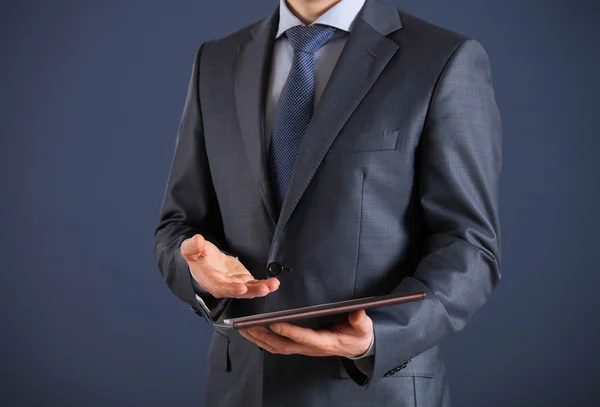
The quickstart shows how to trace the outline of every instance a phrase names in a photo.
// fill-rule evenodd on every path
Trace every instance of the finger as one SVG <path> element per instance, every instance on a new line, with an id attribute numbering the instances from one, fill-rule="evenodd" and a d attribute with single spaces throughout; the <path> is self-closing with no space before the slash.
<path id="1" fill-rule="evenodd" d="M 242 298 L 250 298 L 261 297 L 265 296 L 270 293 L 276 291 L 279 287 L 279 281 L 275 279 L 273 280 L 251 280 L 244 283 L 246 287 L 246 292 L 244 293 Z"/>
<path id="2" fill-rule="evenodd" d="M 269 286 L 268 288 L 265 284 L 259 283 L 261 284 L 247 284 L 246 282 L 245 286 L 247 290 L 245 294 L 244 293 L 244 298 L 250 298 L 263 297 L 270 293 Z"/>
<path id="3" fill-rule="evenodd" d="M 248 333 L 247 329 L 240 329 L 239 331 L 241 335 L 258 346 L 267 351 L 271 353 L 276 353 L 276 349 L 274 348 L 269 344 L 261 340 L 256 338 L 250 334 Z"/>
<path id="4" fill-rule="evenodd" d="M 280 284 L 280 280 L 279 280 L 276 278 L 270 278 L 266 280 L 264 280 L 265 284 L 269 287 L 270 292 L 276 291 L 279 288 Z"/>
<path id="5" fill-rule="evenodd" d="M 246 330 L 248 334 L 255 339 L 265 344 L 269 348 L 274 349 L 275 353 L 288 354 L 300 353 L 302 346 L 287 338 L 279 336 L 263 327 L 253 327 Z"/>
<path id="6" fill-rule="evenodd" d="M 278 289 L 279 285 L 278 280 L 272 281 L 267 285 L 265 280 L 257 280 L 246 282 L 242 282 L 236 279 L 231 279 L 221 273 L 216 272 L 208 272 L 204 273 L 203 285 L 211 294 L 217 298 L 222 298 L 226 297 L 250 299 L 258 297 L 262 297 Z"/>
<path id="7" fill-rule="evenodd" d="M 348 320 L 351 326 L 356 327 L 360 327 L 364 317 L 366 316 L 366 312 L 363 310 L 358 310 L 353 312 L 349 313 L 348 318 Z"/>
<path id="8" fill-rule="evenodd" d="M 279 335 L 290 339 L 298 343 L 315 348 L 319 349 L 324 352 L 329 352 L 333 350 L 333 335 L 330 331 L 324 330 L 315 330 L 294 325 L 287 323 L 279 323 L 270 325 L 270 328 Z"/>
<path id="9" fill-rule="evenodd" d="M 274 278 L 268 278 L 270 279 L 262 280 L 252 280 L 246 281 L 246 285 L 250 286 L 257 285 L 262 285 L 266 286 L 270 293 L 271 292 L 276 291 L 279 287 L 280 286 L 280 282 L 278 279 Z"/>
<path id="10" fill-rule="evenodd" d="M 360 332 L 365 333 L 372 331 L 372 322 L 367 315 L 365 310 L 361 309 L 350 313 L 348 317 L 349 324 Z"/>
<path id="11" fill-rule="evenodd" d="M 225 275 L 233 281 L 238 281 L 250 284 L 264 283 L 270 286 L 279 286 L 280 282 L 277 278 L 273 277 L 265 279 L 257 279 L 251 274 L 246 270 L 239 273 L 232 273 Z"/>
<path id="12" fill-rule="evenodd" d="M 245 284 L 241 283 L 223 283 L 221 282 L 215 283 L 214 282 L 207 285 L 206 289 L 216 298 L 246 298 L 248 290 Z"/>
<path id="13" fill-rule="evenodd" d="M 276 278 L 270 278 L 262 280 L 251 278 L 244 282 L 252 284 L 260 283 L 271 284 L 275 284 L 279 285 L 280 283 L 280 281 Z"/>
<path id="14" fill-rule="evenodd" d="M 297 343 L 294 341 L 269 331 L 263 327 L 254 327 L 247 329 L 247 333 L 255 342 L 263 345 L 258 345 L 272 353 L 281 354 L 301 354 L 311 356 L 330 356 L 318 349 Z"/>
<path id="15" fill-rule="evenodd" d="M 249 299 L 265 296 L 271 292 L 265 284 L 248 284 L 236 282 L 218 282 L 213 285 L 213 289 L 206 288 L 216 297 L 219 298 L 227 297 Z"/>
<path id="16" fill-rule="evenodd" d="M 195 260 L 199 257 L 203 257 L 205 254 L 205 250 L 206 242 L 203 236 L 198 233 L 191 238 L 184 240 L 181 245 L 181 253 L 183 257 L 187 260 Z"/>

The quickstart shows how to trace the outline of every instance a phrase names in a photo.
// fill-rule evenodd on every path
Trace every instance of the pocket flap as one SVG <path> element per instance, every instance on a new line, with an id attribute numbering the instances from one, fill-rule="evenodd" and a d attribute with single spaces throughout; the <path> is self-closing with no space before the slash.
<path id="1" fill-rule="evenodd" d="M 231 370 L 229 355 L 229 344 L 230 340 L 229 337 L 214 330 L 208 352 L 208 363 L 212 366 L 219 369 L 227 371 Z"/>
<path id="2" fill-rule="evenodd" d="M 327 152 L 354 152 L 391 150 L 395 149 L 399 132 L 399 130 L 374 130 L 376 131 L 353 132 L 346 132 L 342 131 L 336 138 Z"/>

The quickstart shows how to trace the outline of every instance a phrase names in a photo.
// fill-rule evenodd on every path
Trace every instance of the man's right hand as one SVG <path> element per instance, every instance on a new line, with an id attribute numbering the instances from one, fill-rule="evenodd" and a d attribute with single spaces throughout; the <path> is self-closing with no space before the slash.
<path id="1" fill-rule="evenodd" d="M 280 282 L 275 277 L 264 280 L 256 280 L 237 258 L 224 254 L 214 245 L 210 242 L 205 240 L 201 234 L 196 235 L 183 241 L 180 250 L 198 284 L 216 298 L 252 298 L 265 296 L 278 289 Z"/>

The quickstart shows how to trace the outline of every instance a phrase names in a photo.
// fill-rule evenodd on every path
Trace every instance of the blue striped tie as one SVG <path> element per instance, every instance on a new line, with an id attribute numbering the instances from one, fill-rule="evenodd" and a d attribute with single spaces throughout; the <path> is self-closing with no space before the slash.
<path id="1" fill-rule="evenodd" d="M 315 84 L 314 53 L 333 35 L 335 28 L 324 25 L 311 25 L 309 26 L 296 26 L 287 30 L 286 34 L 294 50 L 294 55 L 291 69 L 283 89 L 276 109 L 272 131 L 271 142 L 268 159 L 272 183 L 274 189 L 277 209 L 278 213 L 280 211 L 292 176 L 302 137 L 307 128 L 313 113 L 314 90 Z"/>

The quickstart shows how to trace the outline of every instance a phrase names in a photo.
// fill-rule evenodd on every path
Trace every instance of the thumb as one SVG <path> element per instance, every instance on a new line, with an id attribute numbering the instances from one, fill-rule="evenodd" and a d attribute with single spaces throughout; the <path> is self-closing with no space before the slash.
<path id="1" fill-rule="evenodd" d="M 360 329 L 361 331 L 366 329 L 365 323 L 367 319 L 366 311 L 363 309 L 349 313 L 348 320 L 351 326 L 355 328 Z"/>
<path id="2" fill-rule="evenodd" d="M 182 244 L 181 249 L 182 256 L 187 259 L 195 260 L 206 255 L 206 241 L 201 234 L 197 234 L 190 238 L 186 239 Z"/>

